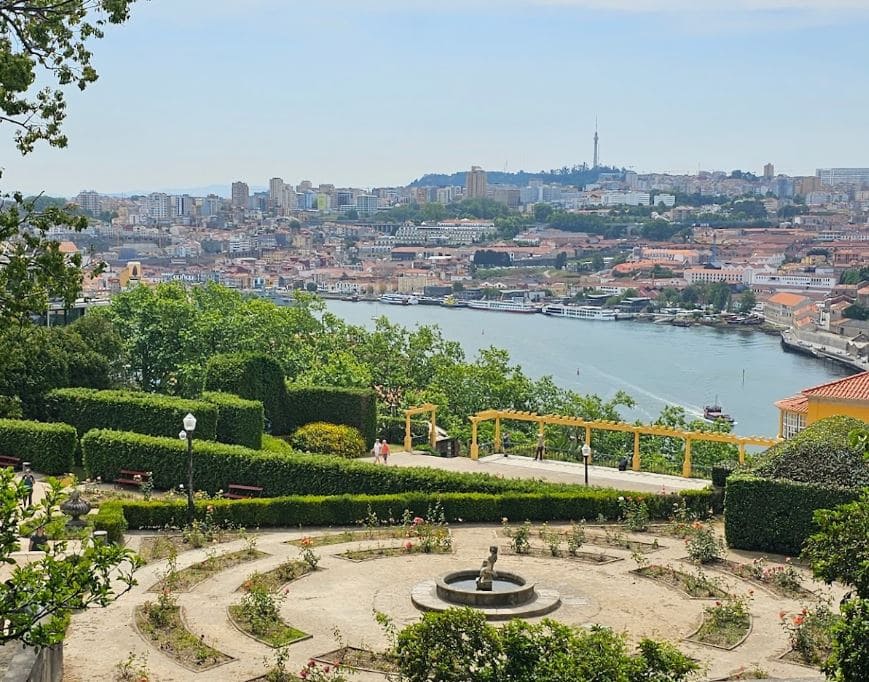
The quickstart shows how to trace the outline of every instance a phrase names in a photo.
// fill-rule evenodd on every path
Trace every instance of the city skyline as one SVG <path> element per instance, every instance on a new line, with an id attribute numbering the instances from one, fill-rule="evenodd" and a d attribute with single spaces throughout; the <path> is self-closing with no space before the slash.
<path id="1" fill-rule="evenodd" d="M 495 7 L 487 1 L 404 4 L 389 0 L 349 4 L 339 0 L 309 6 L 265 0 L 238 5 L 191 0 L 180 7 L 158 2 L 136 3 L 130 24 L 112 29 L 93 49 L 100 80 L 82 95 L 71 93 L 67 128 L 71 141 L 66 151 L 43 147 L 21 160 L 9 139 L 0 143 L 4 188 L 69 196 L 86 187 L 114 193 L 227 184 L 239 178 L 260 187 L 272 176 L 357 187 L 400 186 L 428 172 L 449 173 L 479 165 L 487 170 L 536 171 L 573 163 L 592 163 L 595 117 L 599 121 L 600 163 L 649 172 L 743 169 L 759 174 L 767 161 L 789 175 L 813 175 L 817 167 L 869 167 L 869 139 L 861 112 L 869 108 L 869 91 L 861 65 L 869 8 L 855 0 L 751 0 L 705 3 L 702 10 L 682 0 L 513 0 Z"/>

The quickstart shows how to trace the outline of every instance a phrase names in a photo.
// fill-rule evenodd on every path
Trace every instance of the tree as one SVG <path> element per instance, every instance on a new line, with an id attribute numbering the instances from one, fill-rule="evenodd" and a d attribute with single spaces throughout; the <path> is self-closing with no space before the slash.
<path id="1" fill-rule="evenodd" d="M 603 257 L 599 253 L 595 253 L 592 257 L 591 262 L 592 271 L 597 272 L 603 270 L 605 266 Z"/>
<path id="2" fill-rule="evenodd" d="M 751 289 L 746 289 L 741 296 L 739 302 L 738 311 L 743 314 L 748 314 L 753 310 L 757 302 L 756 296 Z"/>
<path id="3" fill-rule="evenodd" d="M 556 257 L 555 265 L 556 269 L 560 270 L 564 269 L 567 263 L 567 252 L 559 252 Z"/>
<path id="4" fill-rule="evenodd" d="M 69 613 L 73 609 L 107 605 L 136 584 L 133 575 L 140 562 L 133 552 L 112 544 L 102 545 L 86 539 L 80 550 L 74 551 L 64 542 L 49 544 L 44 557 L 32 563 L 15 566 L 11 577 L 0 590 L 0 620 L 6 625 L 0 632 L 0 643 L 16 640 L 32 646 L 52 645 L 63 639 Z M 58 513 L 54 510 L 62 499 L 62 490 L 56 481 L 50 480 L 50 488 L 40 503 L 26 508 L 20 506 L 25 493 L 22 482 L 16 481 L 11 468 L 0 469 L 0 563 L 15 563 L 10 554 L 18 550 L 18 531 L 20 524 L 38 518 L 47 523 Z"/>
<path id="5" fill-rule="evenodd" d="M 0 0 L 0 119 L 0 123 L 16 127 L 15 142 L 22 153 L 29 153 L 40 139 L 56 147 L 66 147 L 67 139 L 61 129 L 66 115 L 65 86 L 74 85 L 82 91 L 99 77 L 92 65 L 88 42 L 102 37 L 106 24 L 120 24 L 128 19 L 130 6 L 134 0 Z M 53 86 L 46 86 L 34 93 L 32 89 L 41 74 L 50 75 L 57 83 Z"/>
<path id="6" fill-rule="evenodd" d="M 538 203 L 534 205 L 534 218 L 537 223 L 546 223 L 554 211 L 554 209 L 551 205 L 543 203 Z"/>

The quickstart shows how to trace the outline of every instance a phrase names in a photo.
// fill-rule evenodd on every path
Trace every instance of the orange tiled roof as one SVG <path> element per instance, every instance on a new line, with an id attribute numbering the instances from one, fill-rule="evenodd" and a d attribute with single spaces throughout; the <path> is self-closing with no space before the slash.
<path id="1" fill-rule="evenodd" d="M 803 395 L 811 397 L 864 401 L 869 402 L 869 371 L 802 390 Z"/>
<path id="2" fill-rule="evenodd" d="M 774 405 L 784 411 L 806 414 L 807 413 L 808 401 L 804 395 L 798 395 L 778 401 Z"/>

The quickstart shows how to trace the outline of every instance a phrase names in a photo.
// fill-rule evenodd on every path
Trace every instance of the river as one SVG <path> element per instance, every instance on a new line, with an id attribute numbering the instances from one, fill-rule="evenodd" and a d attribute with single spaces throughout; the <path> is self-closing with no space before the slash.
<path id="1" fill-rule="evenodd" d="M 446 338 L 460 342 L 470 360 L 480 348 L 494 346 L 508 350 L 512 360 L 533 378 L 551 374 L 557 385 L 583 393 L 595 393 L 607 398 L 622 389 L 637 401 L 637 408 L 623 411 L 624 418 L 647 422 L 655 419 L 666 404 L 681 405 L 690 415 L 702 416 L 703 405 L 717 402 L 738 421 L 733 431 L 743 435 L 776 436 L 779 412 L 772 403 L 806 388 L 852 373 L 834 364 L 782 351 L 778 338 L 757 331 L 698 327 L 682 328 L 634 321 L 601 322 L 417 305 L 403 306 L 329 300 L 326 308 L 349 323 L 371 328 L 379 315 L 410 328 L 426 323 L 439 326 Z"/>

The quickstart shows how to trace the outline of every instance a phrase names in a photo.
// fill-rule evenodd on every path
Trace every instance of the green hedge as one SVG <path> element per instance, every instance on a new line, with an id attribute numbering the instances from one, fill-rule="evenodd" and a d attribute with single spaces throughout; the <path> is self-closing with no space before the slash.
<path id="1" fill-rule="evenodd" d="M 495 495 L 482 493 L 410 493 L 387 495 L 298 496 L 243 500 L 201 500 L 196 502 L 196 517 L 203 518 L 207 507 L 212 507 L 213 519 L 218 522 L 238 524 L 246 527 L 337 526 L 353 525 L 365 517 L 370 507 L 381 518 L 398 518 L 405 508 L 420 516 L 424 516 L 430 505 L 439 500 L 449 521 L 497 523 L 506 517 L 514 522 L 545 521 L 595 520 L 601 515 L 612 521 L 620 516 L 619 496 L 625 494 L 617 490 L 578 488 L 571 491 L 530 493 L 508 492 Z M 103 504 L 101 514 L 107 506 L 121 510 L 130 528 L 159 528 L 184 526 L 187 504 L 182 500 L 119 500 Z M 658 519 L 671 512 L 674 499 L 685 499 L 689 507 L 700 510 L 708 507 L 713 492 L 707 491 L 688 491 L 682 495 L 648 495 L 644 498 Z"/>
<path id="2" fill-rule="evenodd" d="M 0 454 L 19 458 L 23 461 L 29 461 L 34 470 L 49 474 L 62 474 L 72 470 L 77 443 L 76 429 L 67 424 L 5 419 L 0 419 Z"/>
<path id="3" fill-rule="evenodd" d="M 312 422 L 327 422 L 355 427 L 361 432 L 365 440 L 366 448 L 371 448 L 377 435 L 377 408 L 375 391 L 368 389 L 356 389 L 325 387 L 303 387 L 288 385 L 286 389 L 287 393 L 288 426 L 291 432 L 299 427 Z"/>
<path id="4" fill-rule="evenodd" d="M 208 361 L 206 368 L 205 390 L 216 391 L 234 394 L 246 399 L 260 401 L 263 405 L 265 415 L 271 423 L 270 432 L 277 435 L 289 434 L 293 429 L 289 424 L 286 397 L 285 379 L 282 368 L 278 362 L 263 354 L 253 353 L 234 353 L 213 355 Z"/>
<path id="5" fill-rule="evenodd" d="M 859 498 L 859 491 L 790 481 L 763 479 L 748 473 L 734 473 L 727 480 L 725 500 L 725 535 L 728 545 L 732 548 L 794 555 L 799 554 L 806 539 L 817 530 L 813 520 L 815 510 L 832 508 Z"/>
<path id="6" fill-rule="evenodd" d="M 123 543 L 123 534 L 127 530 L 128 526 L 123 507 L 113 502 L 107 502 L 100 507 L 97 513 L 94 517 L 94 530 L 103 530 L 107 532 L 107 537 L 109 541 L 117 544 Z"/>
<path id="7" fill-rule="evenodd" d="M 200 399 L 218 406 L 218 417 L 216 430 L 217 440 L 222 443 L 242 445 L 256 450 L 261 449 L 264 418 L 263 404 L 259 401 L 246 400 L 232 394 L 217 392 L 204 392 Z"/>
<path id="8" fill-rule="evenodd" d="M 101 428 L 176 438 L 183 426 L 183 418 L 189 413 L 194 414 L 197 420 L 195 434 L 198 439 L 215 440 L 218 408 L 210 403 L 141 392 L 112 390 L 98 390 L 82 388 L 63 388 L 52 390 L 46 395 L 44 408 L 47 421 L 68 423 L 75 427 L 80 437 L 90 430 Z"/>
<path id="9" fill-rule="evenodd" d="M 449 472 L 437 469 L 390 467 L 325 455 L 281 454 L 210 442 L 194 442 L 194 479 L 196 488 L 213 494 L 232 483 L 263 486 L 265 496 L 373 494 L 473 492 L 494 495 L 505 493 L 588 493 L 584 486 L 516 479 L 501 479 L 486 474 Z M 113 480 L 121 468 L 151 471 L 156 488 L 168 489 L 186 481 L 185 444 L 178 440 L 105 430 L 93 430 L 82 438 L 85 465 L 91 477 L 100 476 L 105 480 Z M 648 499 L 651 514 L 657 518 L 667 518 L 672 512 L 673 496 L 644 495 L 606 490 L 606 496 L 632 495 Z M 682 496 L 693 510 L 702 512 L 719 508 L 718 497 L 712 490 L 686 491 Z"/>

